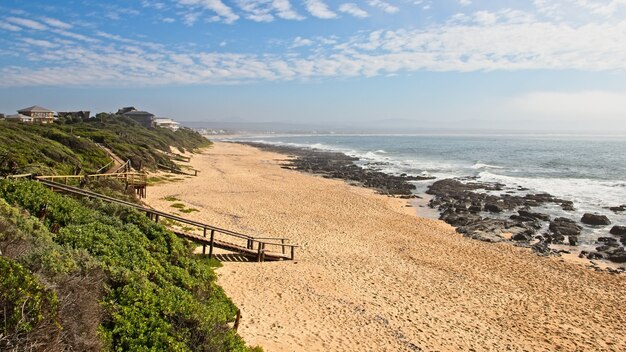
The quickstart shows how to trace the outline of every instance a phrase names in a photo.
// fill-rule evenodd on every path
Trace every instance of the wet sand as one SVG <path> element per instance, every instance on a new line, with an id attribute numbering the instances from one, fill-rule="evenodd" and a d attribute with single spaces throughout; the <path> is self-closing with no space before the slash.
<path id="1" fill-rule="evenodd" d="M 239 332 L 249 344 L 263 346 L 266 351 L 335 351 L 358 350 L 385 351 L 456 351 L 460 350 L 529 351 L 626 351 L 624 301 L 626 294 L 626 277 L 591 270 L 558 258 L 540 258 L 528 250 L 505 244 L 491 244 L 463 238 L 442 221 L 415 217 L 415 208 L 406 208 L 407 201 L 378 195 L 371 190 L 353 186 L 339 180 L 332 180 L 280 168 L 280 163 L 286 156 L 257 150 L 248 146 L 217 142 L 213 147 L 194 157 L 190 164 L 201 172 L 198 176 L 149 188 L 147 203 L 163 211 L 174 211 L 166 197 L 176 197 L 189 208 L 199 209 L 183 216 L 248 234 L 287 237 L 299 245 L 295 262 L 226 262 L 218 271 L 220 284 L 243 312 Z"/>

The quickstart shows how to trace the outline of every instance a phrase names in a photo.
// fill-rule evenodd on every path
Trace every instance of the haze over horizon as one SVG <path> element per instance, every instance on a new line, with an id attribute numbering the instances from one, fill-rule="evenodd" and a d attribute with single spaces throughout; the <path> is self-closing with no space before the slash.
<path id="1" fill-rule="evenodd" d="M 30 1 L 4 0 L 0 5 L 0 113 L 13 114 L 18 109 L 36 104 L 55 110 L 113 111 L 128 105 L 186 122 L 229 121 L 250 123 L 273 123 L 365 129 L 463 129 L 626 133 L 626 0 L 538 0 L 522 2 L 395 0 L 341 1 L 319 0 L 214 0 L 110 1 L 105 4 L 89 1 Z"/>

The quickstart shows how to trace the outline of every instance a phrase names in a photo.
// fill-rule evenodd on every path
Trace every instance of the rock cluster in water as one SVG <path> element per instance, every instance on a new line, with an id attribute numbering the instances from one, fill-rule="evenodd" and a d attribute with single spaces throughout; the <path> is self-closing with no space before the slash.
<path id="1" fill-rule="evenodd" d="M 415 188 L 416 187 L 408 181 L 430 179 L 434 177 L 410 176 L 405 174 L 399 175 L 391 175 L 376 170 L 368 169 L 357 166 L 354 162 L 360 159 L 353 157 L 341 153 L 324 151 L 287 146 L 280 146 L 257 143 L 243 143 L 261 149 L 280 153 L 295 156 L 295 158 L 289 160 L 283 167 L 307 172 L 320 175 L 327 178 L 336 178 L 355 182 L 363 186 L 375 189 L 382 194 L 407 197 L 411 197 Z"/>
<path id="2" fill-rule="evenodd" d="M 496 195 L 485 193 L 485 191 L 502 191 L 506 185 L 495 183 L 474 182 L 472 180 L 446 179 L 434 182 L 426 192 L 434 196 L 428 205 L 441 211 L 440 219 L 456 227 L 458 232 L 468 237 L 489 242 L 500 242 L 509 238 L 521 245 L 530 246 L 541 254 L 553 253 L 548 244 L 567 244 L 573 246 L 580 245 L 579 237 L 583 228 L 575 220 L 564 217 L 551 218 L 548 214 L 533 211 L 532 208 L 550 203 L 558 205 L 565 211 L 574 211 L 573 202 L 555 197 L 547 193 L 529 194 L 522 196 L 507 194 Z M 592 252 L 583 251 L 581 255 L 590 259 L 605 259 L 620 263 L 626 262 L 626 252 L 623 247 L 626 243 L 626 226 L 614 226 L 609 233 L 621 238 L 609 238 L 601 237 L 598 241 L 599 246 Z M 611 223 L 607 216 L 597 214 L 585 213 L 580 221 L 585 224 L 595 226 L 605 226 Z M 518 212 L 507 217 L 499 216 L 505 212 Z M 538 233 L 547 221 L 547 231 Z"/>

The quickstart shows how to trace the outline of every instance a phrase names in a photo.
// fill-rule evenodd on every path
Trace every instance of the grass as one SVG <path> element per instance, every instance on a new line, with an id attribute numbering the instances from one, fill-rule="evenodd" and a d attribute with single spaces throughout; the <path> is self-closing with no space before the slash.
<path id="1" fill-rule="evenodd" d="M 180 201 L 181 200 L 173 196 L 168 196 L 161 199 L 172 202 Z"/>
<path id="2" fill-rule="evenodd" d="M 194 212 L 199 212 L 199 210 L 194 208 L 188 208 L 182 203 L 174 203 L 169 206 L 177 209 L 181 212 L 187 214 Z M 174 198 L 175 199 L 171 201 L 178 201 L 178 199 Z"/>

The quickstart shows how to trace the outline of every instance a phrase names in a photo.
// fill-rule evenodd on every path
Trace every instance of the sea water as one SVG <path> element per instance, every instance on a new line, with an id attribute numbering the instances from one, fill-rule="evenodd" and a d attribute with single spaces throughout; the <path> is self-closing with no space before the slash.
<path id="1" fill-rule="evenodd" d="M 545 206 L 541 210 L 553 216 L 564 216 L 578 221 L 585 212 L 598 213 L 608 216 L 613 224 L 626 225 L 626 214 L 616 214 L 606 208 L 626 204 L 626 137 L 536 136 L 503 135 L 499 136 L 419 135 L 284 135 L 272 136 L 237 138 L 242 140 L 281 145 L 296 146 L 341 152 L 359 158 L 357 164 L 391 174 L 430 175 L 438 179 L 474 176 L 477 181 L 498 182 L 506 185 L 504 192 L 520 194 L 546 192 L 563 199 L 573 201 L 576 211 L 566 212 L 556 205 Z M 608 236 L 609 227 L 598 227 L 586 226 L 583 232 L 583 244 L 593 245 L 597 236 Z M 417 195 L 422 194 L 433 181 L 415 181 Z"/>

